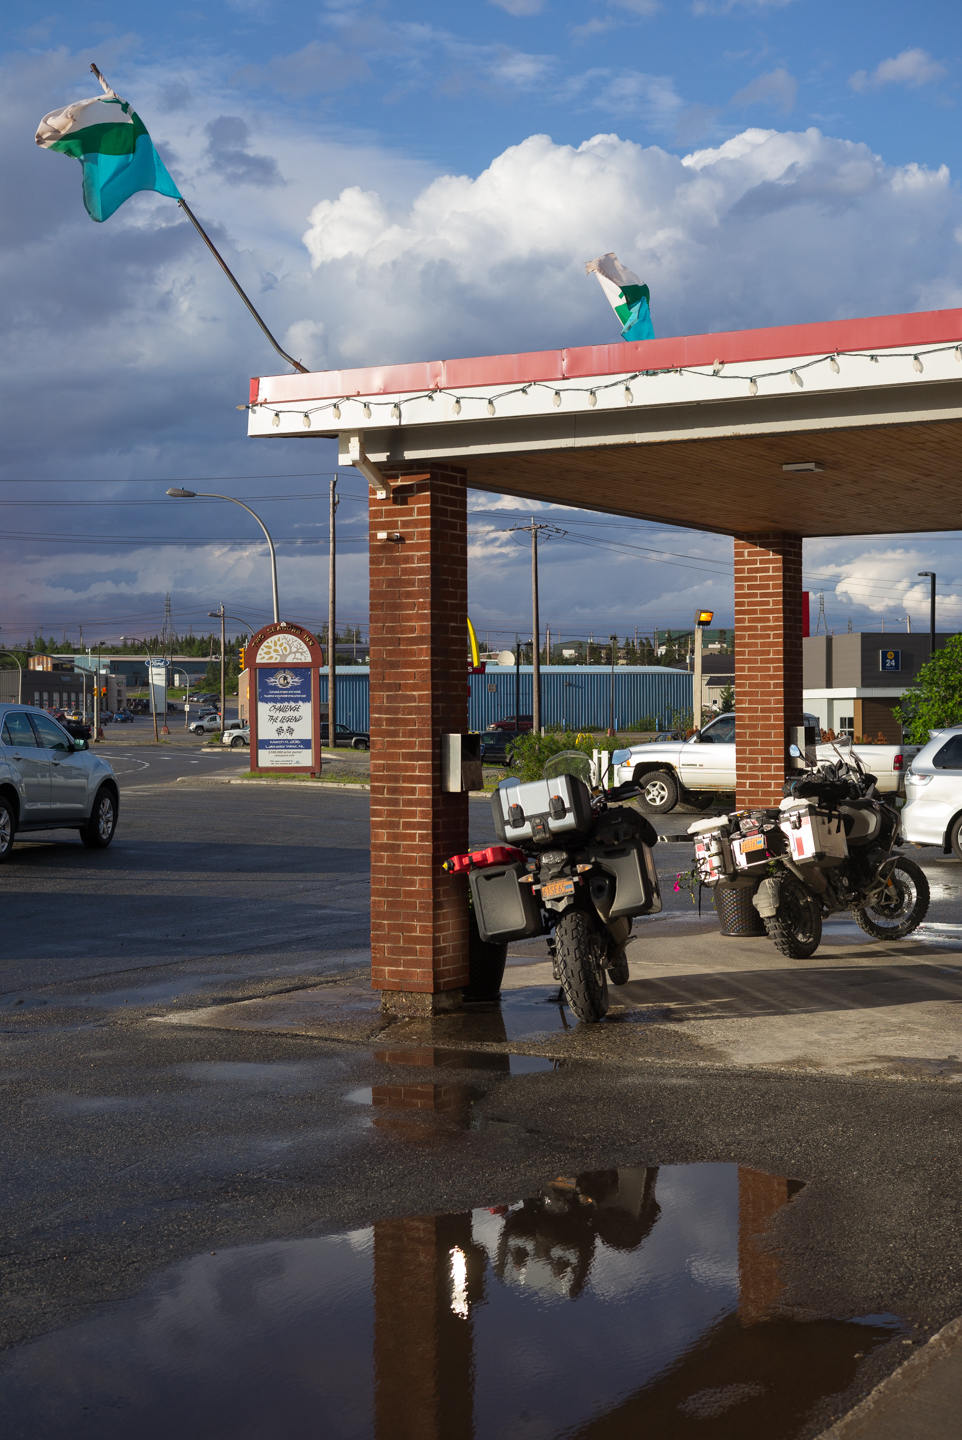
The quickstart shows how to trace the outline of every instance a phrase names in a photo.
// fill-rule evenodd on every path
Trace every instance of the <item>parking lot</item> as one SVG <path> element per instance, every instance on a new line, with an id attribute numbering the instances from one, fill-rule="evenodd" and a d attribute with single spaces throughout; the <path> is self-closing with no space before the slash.
<path id="1" fill-rule="evenodd" d="M 282 1414 L 287 1435 L 375 1433 L 364 1337 L 294 1350 L 282 1339 L 305 1264 L 329 1275 L 333 1246 L 385 1245 L 428 1217 L 475 1217 L 466 1230 L 437 1231 L 440 1257 L 460 1246 L 469 1265 L 503 1211 L 561 1177 L 658 1170 L 658 1246 L 721 1228 L 693 1275 L 740 1274 L 741 1301 L 704 1278 L 704 1305 L 734 1306 L 746 1337 L 748 1295 L 766 1294 L 771 1375 L 797 1373 L 805 1316 L 823 1326 L 860 1324 L 841 1368 L 811 1360 L 814 1389 L 764 1421 L 766 1435 L 815 1435 L 962 1308 L 962 1236 L 957 1228 L 961 1053 L 925 1056 L 926 1006 L 937 1006 L 943 1029 L 957 1010 L 954 929 L 935 930 L 922 959 L 892 958 L 901 988 L 886 997 L 885 950 L 826 936 L 825 955 L 792 972 L 761 940 L 745 963 L 673 883 L 690 862 L 687 846 L 658 847 L 666 914 L 632 943 L 628 1005 L 593 1033 L 566 1023 L 538 947 L 513 947 L 502 1011 L 457 1028 L 360 1033 L 373 1013 L 365 980 L 369 921 L 367 795 L 328 787 L 223 785 L 247 760 L 182 741 L 160 748 L 124 745 L 119 734 L 101 747 L 121 776 L 121 822 L 110 850 L 86 852 L 73 835 L 41 834 L 22 843 L 0 874 L 5 1207 L 3 1342 L 9 1348 L 0 1385 L 10 1435 L 272 1435 Z M 630 1433 L 631 1366 L 616 1326 L 609 1342 L 622 1367 L 592 1391 L 588 1366 L 558 1414 L 511 1379 L 500 1402 L 475 1400 L 478 1433 Z M 802 1028 L 829 1045 L 851 1018 L 851 1033 L 912 1028 L 914 1066 L 854 1068 L 800 1061 Z M 692 1434 L 735 1435 L 738 1408 L 713 1410 L 710 1355 L 728 1354 L 726 1333 L 712 1331 L 704 1369 L 675 1391 L 643 1390 L 673 1415 L 705 1414 Z M 784 1177 L 782 1206 L 764 1211 L 779 1270 L 750 1269 L 737 1225 L 755 1176 Z M 622 1251 L 597 1241 L 587 1293 L 601 1303 L 620 1266 L 633 1266 L 640 1316 L 653 1304 L 644 1266 L 670 1254 L 640 1239 Z M 919 851 L 933 886 L 932 926 L 962 923 L 962 865 Z M 335 1027 L 236 1023 L 244 1005 L 297 1007 L 305 991 L 344 1020 Z M 179 1336 L 190 1326 L 214 1389 L 199 1391 Z M 738 1034 L 761 1035 L 770 1017 L 781 1027 L 773 1055 L 739 1050 Z M 488 801 L 472 801 L 472 844 L 491 839 Z M 494 1236 L 485 1294 L 509 1295 Z M 743 1403 L 766 1403 L 747 1357 Z M 332 1294 L 310 1321 L 318 1336 L 338 1308 Z M 621 1429 L 588 1431 L 589 1416 L 608 1412 Z M 707 1323 L 665 1311 L 664 1330 Z M 659 826 L 680 833 L 692 817 L 676 812 Z M 546 1310 L 574 1326 L 582 1309 Z"/>

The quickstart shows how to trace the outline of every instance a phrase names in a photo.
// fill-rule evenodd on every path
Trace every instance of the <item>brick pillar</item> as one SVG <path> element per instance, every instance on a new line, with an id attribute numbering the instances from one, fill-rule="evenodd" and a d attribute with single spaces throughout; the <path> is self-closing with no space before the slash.
<path id="1" fill-rule="evenodd" d="M 770 806 L 778 803 L 788 768 L 788 728 L 802 724 L 801 536 L 775 532 L 740 536 L 734 540 L 736 705 L 737 715 L 737 800 L 739 807 Z"/>
<path id="2" fill-rule="evenodd" d="M 463 470 L 432 466 L 430 472 L 393 485 L 387 499 L 370 499 L 370 650 L 372 987 L 382 991 L 382 1005 L 398 1014 L 429 1013 L 456 1006 L 468 977 L 468 911 L 465 879 L 442 874 L 442 861 L 468 846 L 468 796 L 440 791 L 440 738 L 443 733 L 463 733 L 468 728 L 466 483 Z M 378 540 L 378 532 L 399 533 L 401 540 Z"/>

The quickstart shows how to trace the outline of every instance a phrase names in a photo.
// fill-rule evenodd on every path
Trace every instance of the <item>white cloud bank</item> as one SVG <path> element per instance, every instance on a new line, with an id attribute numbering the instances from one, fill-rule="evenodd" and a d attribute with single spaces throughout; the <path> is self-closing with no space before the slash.
<path id="1" fill-rule="evenodd" d="M 901 84 L 911 88 L 920 88 L 941 78 L 947 74 L 946 66 L 933 59 L 924 49 L 912 48 L 902 52 L 897 56 L 884 60 L 870 73 L 865 70 L 856 71 L 850 78 L 848 83 L 852 89 L 859 93 L 879 89 L 888 84 Z"/>
<path id="2" fill-rule="evenodd" d="M 442 176 L 424 187 L 407 206 L 390 205 L 376 192 L 355 185 L 313 207 L 304 240 L 323 291 L 337 300 L 317 345 L 328 365 L 509 351 L 614 339 L 610 319 L 584 279 L 583 260 L 613 249 L 650 284 L 656 334 L 686 333 L 937 307 L 962 303 L 962 254 L 956 236 L 962 204 L 946 167 L 888 166 L 864 145 L 827 137 L 814 128 L 801 133 L 751 129 L 724 144 L 683 157 L 604 134 L 571 148 L 536 135 L 502 153 L 479 177 Z"/>

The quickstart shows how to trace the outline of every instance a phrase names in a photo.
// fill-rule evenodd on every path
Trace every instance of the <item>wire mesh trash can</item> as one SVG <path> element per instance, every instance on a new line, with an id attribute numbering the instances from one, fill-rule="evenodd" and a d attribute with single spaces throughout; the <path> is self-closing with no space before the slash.
<path id="1" fill-rule="evenodd" d="M 762 919 L 752 901 L 758 885 L 757 879 L 738 882 L 718 882 L 713 888 L 713 903 L 720 922 L 720 932 L 722 936 L 743 938 L 763 936 L 767 933 Z"/>

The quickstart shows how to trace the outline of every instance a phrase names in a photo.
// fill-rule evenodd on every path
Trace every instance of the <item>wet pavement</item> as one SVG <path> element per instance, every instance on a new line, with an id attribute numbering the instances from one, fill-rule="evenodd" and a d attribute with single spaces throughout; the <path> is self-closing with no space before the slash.
<path id="1" fill-rule="evenodd" d="M 0 936 L 0 1168 L 5 1177 L 0 1265 L 0 1394 L 5 1431 L 16 1437 L 141 1435 L 437 1437 L 779 1436 L 809 1440 L 863 1399 L 930 1335 L 962 1313 L 962 1095 L 949 1054 L 902 1047 L 903 1068 L 795 1063 L 789 1040 L 819 1032 L 829 1061 L 839 1034 L 884 1022 L 931 1036 L 956 1024 L 962 866 L 919 851 L 937 893 L 926 935 L 899 954 L 836 931 L 808 965 L 773 969 L 766 941 L 742 959 L 669 883 L 689 862 L 684 845 L 659 851 L 667 911 L 630 950 L 633 977 L 605 1026 L 573 1026 L 536 946 L 513 946 L 502 1006 L 386 1027 L 366 983 L 366 797 L 193 785 L 175 779 L 128 795 L 116 844 L 101 856 L 64 835 L 22 845 L 0 875 L 6 925 Z M 779 1031 L 776 1059 L 747 1052 L 766 1026 Z M 472 803 L 472 841 L 487 839 L 488 806 Z"/>

